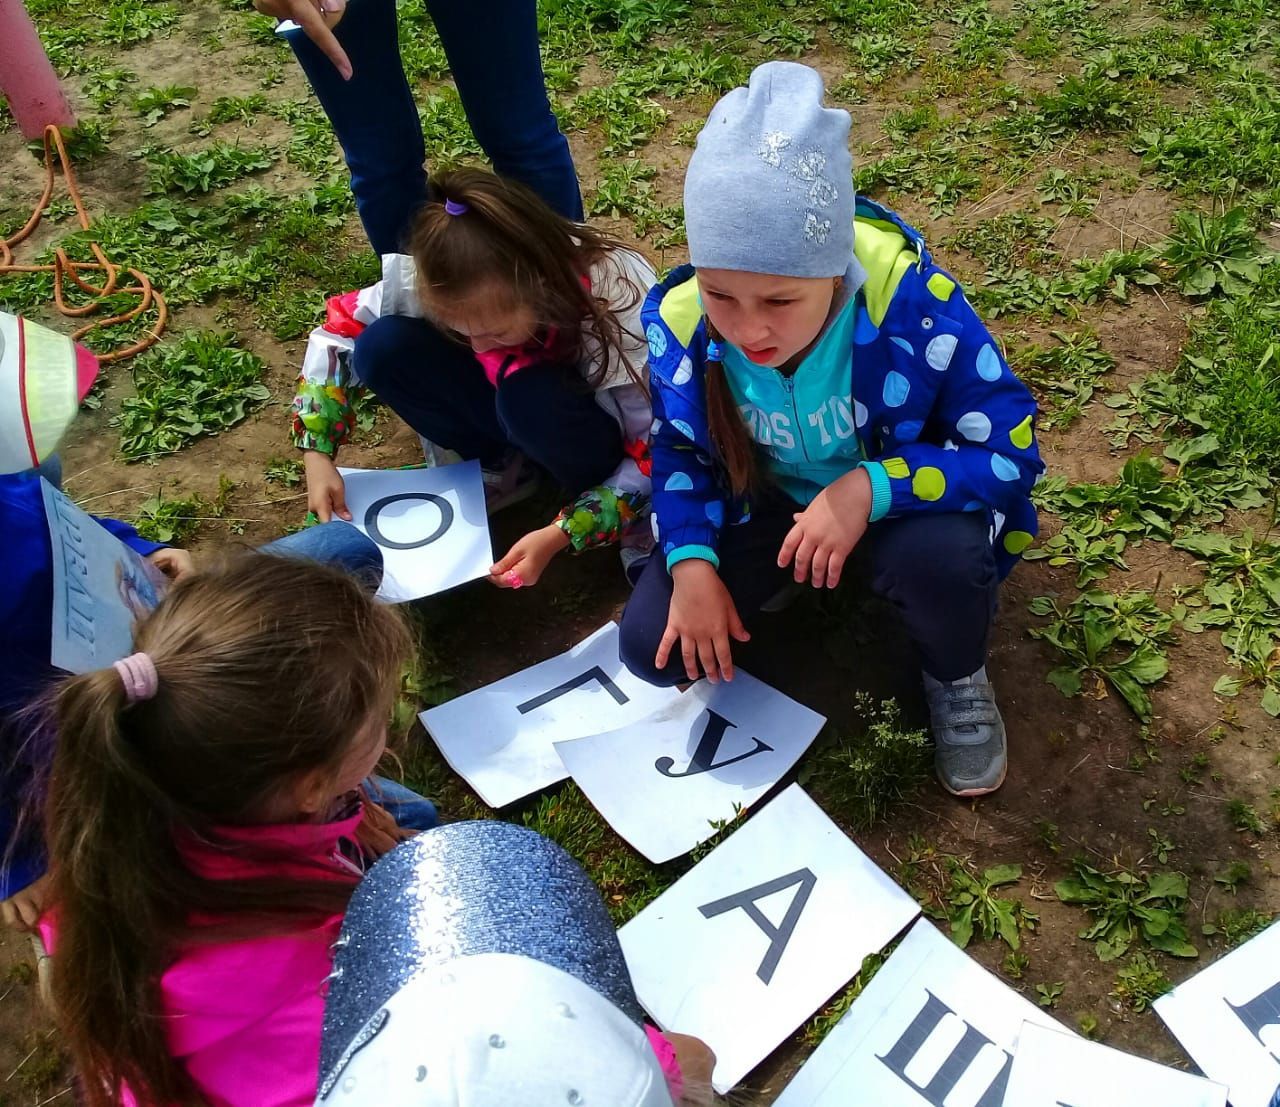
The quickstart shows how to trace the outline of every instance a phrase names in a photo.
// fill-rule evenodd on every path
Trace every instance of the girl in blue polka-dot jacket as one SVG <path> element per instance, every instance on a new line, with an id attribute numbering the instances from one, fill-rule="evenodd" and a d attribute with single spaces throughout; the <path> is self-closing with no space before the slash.
<path id="1" fill-rule="evenodd" d="M 1007 759 L 1004 727 L 984 667 L 998 586 L 1037 531 L 1030 490 L 1043 468 L 1034 439 L 1035 403 L 952 278 L 933 264 L 920 235 L 892 212 L 852 195 L 848 113 L 822 107 L 823 81 L 814 70 L 794 63 L 766 63 L 715 106 L 699 139 L 685 182 L 685 216 L 691 259 L 650 292 L 642 316 L 649 345 L 653 411 L 653 510 L 659 546 L 623 615 L 621 656 L 631 670 L 655 683 L 732 679 L 731 641 L 750 637 L 743 623 L 793 580 L 834 588 L 849 554 L 866 536 L 873 589 L 896 605 L 923 663 L 940 782 L 957 796 L 985 795 L 1004 781 Z"/>

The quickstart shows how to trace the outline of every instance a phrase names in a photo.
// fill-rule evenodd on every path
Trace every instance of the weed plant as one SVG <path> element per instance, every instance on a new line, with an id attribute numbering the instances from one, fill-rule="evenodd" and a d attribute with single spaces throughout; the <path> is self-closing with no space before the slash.
<path id="1" fill-rule="evenodd" d="M 162 343 L 135 362 L 133 372 L 137 395 L 124 400 L 117 421 L 121 432 L 121 455 L 128 461 L 175 452 L 190 439 L 216 433 L 238 423 L 251 410 L 272 398 L 270 392 L 260 380 L 265 363 L 254 354 L 237 346 L 234 335 L 211 332 L 189 332 L 175 341 Z"/>
<path id="2" fill-rule="evenodd" d="M 856 830 L 864 830 L 883 820 L 898 804 L 914 795 L 928 777 L 930 744 L 924 730 L 904 727 L 897 702 L 889 699 L 878 703 L 864 693 L 856 695 L 856 710 L 866 725 L 862 734 L 833 734 L 825 738 L 817 750 L 802 765 L 799 779 L 822 796 L 831 812 Z"/>

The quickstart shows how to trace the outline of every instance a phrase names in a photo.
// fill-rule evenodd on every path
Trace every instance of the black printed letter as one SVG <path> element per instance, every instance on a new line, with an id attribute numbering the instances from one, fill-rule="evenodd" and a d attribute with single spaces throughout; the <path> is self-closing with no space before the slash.
<path id="1" fill-rule="evenodd" d="M 757 971 L 757 977 L 768 986 L 816 882 L 816 876 L 807 868 L 803 868 L 760 885 L 698 907 L 703 916 L 709 919 L 734 909 L 742 909 L 770 940 L 770 946 Z M 757 906 L 755 901 L 795 885 L 799 884 L 780 926 L 775 927 Z"/>
<path id="2" fill-rule="evenodd" d="M 1253 999 L 1238 1007 L 1226 1000 L 1227 1005 L 1245 1025 L 1264 1048 L 1268 1048 L 1262 1038 L 1262 1029 L 1274 1025 L 1280 1025 L 1280 981 L 1265 990 Z M 1280 1054 L 1270 1050 L 1272 1056 L 1280 1062 Z"/>
<path id="3" fill-rule="evenodd" d="M 629 698 L 612 680 L 600 666 L 594 666 L 583 673 L 517 706 L 517 711 L 522 714 L 528 713 L 594 680 L 598 681 L 602 689 L 608 692 L 617 704 L 621 705 L 629 702 Z"/>
<path id="4" fill-rule="evenodd" d="M 687 777 L 731 765 L 765 751 L 772 752 L 773 748 L 758 738 L 753 738 L 756 747 L 750 751 L 717 763 L 715 757 L 727 729 L 737 726 L 708 708 L 709 719 L 688 768 L 683 772 L 672 772 L 675 762 L 671 757 L 664 756 L 655 761 L 655 768 L 663 775 L 672 778 Z"/>
<path id="5" fill-rule="evenodd" d="M 984 1047 L 995 1045 L 988 1038 L 966 1022 L 963 1036 L 926 1085 L 919 1085 L 906 1075 L 906 1068 L 945 1017 L 954 1012 L 930 992 L 926 991 L 927 999 L 921 1010 L 887 1054 L 878 1057 L 888 1068 L 919 1093 L 934 1107 L 943 1107 L 948 1096 Z M 1005 1061 L 997 1077 L 976 1102 L 973 1107 L 1001 1107 L 1013 1057 L 1005 1051 Z"/>
<path id="6" fill-rule="evenodd" d="M 383 547 L 394 550 L 407 550 L 421 548 L 435 541 L 447 532 L 454 520 L 453 506 L 443 497 L 433 493 L 417 492 L 398 494 L 381 498 L 370 505 L 365 514 L 364 525 L 369 537 Z M 436 529 L 423 539 L 410 542 L 396 542 L 386 537 L 379 528 L 380 513 L 393 503 L 406 500 L 419 500 L 433 503 L 438 508 L 441 517 Z"/>

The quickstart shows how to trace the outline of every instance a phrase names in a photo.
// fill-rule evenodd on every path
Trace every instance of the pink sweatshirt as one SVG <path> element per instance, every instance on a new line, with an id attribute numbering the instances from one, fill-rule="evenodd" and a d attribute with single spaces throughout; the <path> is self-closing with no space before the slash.
<path id="1" fill-rule="evenodd" d="M 182 1063 L 211 1107 L 311 1107 L 317 1091 L 325 987 L 343 917 L 337 913 L 304 931 L 264 938 L 189 946 L 161 976 L 160 984 L 169 1050 Z M 317 862 L 339 879 L 352 879 L 360 871 L 342 854 L 342 842 L 352 842 L 363 811 L 359 807 L 351 816 L 330 823 L 224 828 L 219 833 L 225 841 L 282 850 L 299 861 L 270 866 L 190 840 L 180 846 L 191 870 L 212 880 L 269 875 L 315 877 Z M 684 1086 L 672 1046 L 655 1028 L 645 1028 L 661 1063 L 674 1100 L 678 1103 Z M 40 929 L 47 947 L 53 952 L 56 933 L 52 912 L 41 918 Z M 122 1097 L 123 1107 L 141 1107 L 127 1088 Z"/>
<path id="2" fill-rule="evenodd" d="M 317 1090 L 325 979 L 332 968 L 332 947 L 338 936 L 343 916 L 337 913 L 306 930 L 285 935 L 189 946 L 163 974 L 160 983 L 169 1050 L 185 1067 L 211 1107 L 311 1107 Z M 317 862 L 339 879 L 352 879 L 359 871 L 341 854 L 341 840 L 352 840 L 362 812 L 358 808 L 352 816 L 331 823 L 229 828 L 221 832 L 228 841 L 285 849 L 299 858 L 299 865 L 264 866 L 197 842 L 184 843 L 182 852 L 193 870 L 214 879 L 269 875 L 315 875 Z M 41 919 L 43 937 L 52 950 L 54 931 L 52 916 Z M 137 1107 L 138 1100 L 126 1089 L 122 1099 L 126 1107 Z"/>

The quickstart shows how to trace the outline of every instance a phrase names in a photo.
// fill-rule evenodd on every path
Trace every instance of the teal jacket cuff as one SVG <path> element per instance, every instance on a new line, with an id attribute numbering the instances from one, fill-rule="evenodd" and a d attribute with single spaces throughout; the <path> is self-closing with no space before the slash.
<path id="1" fill-rule="evenodd" d="M 892 496 L 889 478 L 882 464 L 874 461 L 865 461 L 860 463 L 862 468 L 866 470 L 871 483 L 872 497 L 872 505 L 868 521 L 875 522 L 884 517 L 890 509 Z"/>
<path id="2" fill-rule="evenodd" d="M 716 551 L 709 546 L 693 544 L 678 547 L 667 555 L 667 567 L 669 572 L 679 562 L 692 559 L 701 559 L 710 562 L 714 567 L 719 568 L 719 559 Z"/>

